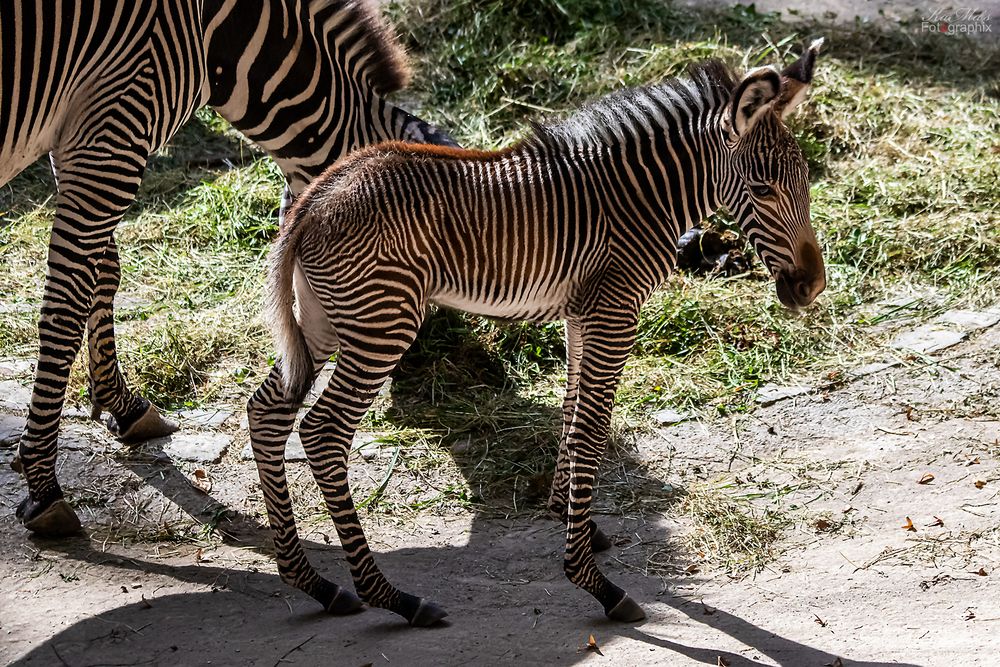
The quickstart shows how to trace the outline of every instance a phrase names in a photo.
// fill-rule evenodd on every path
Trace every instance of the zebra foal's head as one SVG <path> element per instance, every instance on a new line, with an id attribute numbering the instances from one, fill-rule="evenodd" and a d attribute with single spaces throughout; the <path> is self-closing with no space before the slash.
<path id="1" fill-rule="evenodd" d="M 723 121 L 728 132 L 727 148 L 731 153 L 734 181 L 725 203 L 776 281 L 777 296 L 783 305 L 793 310 L 809 305 L 826 287 L 824 262 L 810 220 L 808 170 L 804 157 L 792 134 L 783 121 L 804 99 L 811 84 L 815 60 L 823 40 L 816 40 L 797 61 L 780 72 L 770 66 L 750 70 L 737 86 Z"/>

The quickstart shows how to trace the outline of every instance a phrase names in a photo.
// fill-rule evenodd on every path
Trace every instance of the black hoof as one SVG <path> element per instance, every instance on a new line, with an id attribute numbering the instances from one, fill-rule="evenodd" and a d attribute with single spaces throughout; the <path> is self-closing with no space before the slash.
<path id="1" fill-rule="evenodd" d="M 78 533 L 81 529 L 81 524 L 78 517 L 66 501 L 60 498 L 43 507 L 40 503 L 33 502 L 30 497 L 23 499 L 15 514 L 25 528 L 41 537 L 52 538 L 59 538 L 68 536 Z"/>
<path id="2" fill-rule="evenodd" d="M 353 593 L 324 579 L 311 596 L 322 604 L 327 613 L 334 615 L 346 615 L 363 611 L 364 602 Z"/>
<path id="3" fill-rule="evenodd" d="M 444 609 L 422 598 L 414 615 L 409 621 L 411 626 L 418 627 L 429 627 L 438 623 L 449 614 Z"/>
<path id="4" fill-rule="evenodd" d="M 591 538 L 592 552 L 597 553 L 608 550 L 612 545 L 610 538 L 599 529 L 593 521 L 591 523 L 592 529 Z"/>
<path id="5" fill-rule="evenodd" d="M 646 616 L 645 613 L 639 605 L 627 595 L 610 610 L 606 610 L 606 614 L 608 618 L 615 621 L 631 623 L 643 620 Z"/>
<path id="6" fill-rule="evenodd" d="M 179 423 L 163 418 L 152 404 L 147 403 L 147 407 L 134 418 L 124 418 L 117 420 L 113 417 L 108 418 L 108 428 L 117 435 L 118 439 L 126 444 L 137 444 L 153 439 L 169 435 L 179 430 Z"/>
<path id="7" fill-rule="evenodd" d="M 411 626 L 418 627 L 428 627 L 436 624 L 447 616 L 447 612 L 438 606 L 422 598 L 401 592 L 397 602 L 390 606 L 390 610 L 406 618 Z"/>

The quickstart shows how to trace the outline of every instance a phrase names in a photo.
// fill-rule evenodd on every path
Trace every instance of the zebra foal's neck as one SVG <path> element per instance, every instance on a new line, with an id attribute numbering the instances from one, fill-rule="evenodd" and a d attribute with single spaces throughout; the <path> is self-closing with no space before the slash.
<path id="1" fill-rule="evenodd" d="M 720 62 L 710 61 L 691 68 L 690 77 L 613 93 L 587 106 L 565 120 L 551 125 L 536 125 L 533 137 L 525 141 L 523 147 L 544 152 L 551 159 L 565 156 L 592 163 L 591 187 L 598 188 L 605 211 L 617 225 L 632 228 L 640 237 L 666 250 L 672 263 L 677 238 L 692 224 L 703 220 L 721 206 L 728 179 L 728 155 L 722 119 L 736 83 L 732 72 Z"/>

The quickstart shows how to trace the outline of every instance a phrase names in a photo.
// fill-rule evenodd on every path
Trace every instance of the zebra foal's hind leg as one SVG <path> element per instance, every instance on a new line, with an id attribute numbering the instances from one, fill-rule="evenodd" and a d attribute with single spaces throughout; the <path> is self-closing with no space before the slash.
<path id="1" fill-rule="evenodd" d="M 270 526 L 273 532 L 276 559 L 281 580 L 303 591 L 318 601 L 331 614 L 346 614 L 361 610 L 362 602 L 354 593 L 320 576 L 309 562 L 297 532 L 285 468 L 285 453 L 286 443 L 292 429 L 298 406 L 286 401 L 280 370 L 277 364 L 248 402 L 248 417 L 252 448 L 260 479 Z M 318 362 L 317 371 L 323 364 Z"/>
<path id="2" fill-rule="evenodd" d="M 177 430 L 178 424 L 163 418 L 150 402 L 129 389 L 119 367 L 116 348 L 114 324 L 114 298 L 120 284 L 121 272 L 117 246 L 113 237 L 97 266 L 97 278 L 93 303 L 87 325 L 88 339 L 89 374 L 94 419 L 99 419 L 103 409 L 112 413 L 107 425 L 124 443 L 131 444 L 170 434 Z"/>
<path id="3" fill-rule="evenodd" d="M 618 381 L 635 339 L 636 313 L 609 312 L 596 314 L 583 323 L 579 386 L 576 410 L 567 440 L 570 474 L 566 550 L 564 564 L 565 572 L 570 581 L 591 593 L 603 606 L 607 616 L 613 620 L 629 622 L 641 620 L 645 615 L 641 608 L 619 587 L 606 578 L 596 565 L 591 544 L 591 524 L 590 511 L 597 468 L 603 456 L 609 431 L 611 413 Z"/>
<path id="4" fill-rule="evenodd" d="M 422 307 L 397 307 L 386 300 L 372 304 L 372 309 L 349 322 L 338 323 L 337 330 L 341 344 L 340 356 L 328 385 L 300 425 L 300 435 L 308 459 L 335 523 L 359 595 L 368 605 L 387 609 L 401 615 L 413 626 L 431 626 L 447 615 L 445 611 L 433 603 L 397 589 L 386 579 L 373 558 L 351 496 L 348 475 L 348 454 L 358 426 L 384 383 L 416 336 L 423 313 Z"/>
<path id="5" fill-rule="evenodd" d="M 562 429 L 557 460 L 547 507 L 554 518 L 566 525 L 568 513 L 568 499 L 570 472 L 570 459 L 567 447 L 567 441 L 576 408 L 579 383 L 580 365 L 583 350 L 580 332 L 580 323 L 574 320 L 568 320 L 565 325 L 566 331 L 567 365 L 567 384 L 562 409 Z M 592 546 L 595 553 L 607 550 L 611 545 L 611 541 L 591 519 L 590 525 Z"/>
<path id="6" fill-rule="evenodd" d="M 28 487 L 28 495 L 17 508 L 16 516 L 26 528 L 43 536 L 63 536 L 78 531 L 81 523 L 64 497 L 55 473 L 58 431 L 70 369 L 82 343 L 83 331 L 91 309 L 97 278 L 97 267 L 113 235 L 114 228 L 132 202 L 140 184 L 148 153 L 128 144 L 117 144 L 115 136 L 102 136 L 97 144 L 102 149 L 68 148 L 60 150 L 55 158 L 58 174 L 57 210 L 51 233 L 42 308 L 39 323 L 39 351 L 36 375 L 26 426 L 19 445 L 19 463 Z"/>

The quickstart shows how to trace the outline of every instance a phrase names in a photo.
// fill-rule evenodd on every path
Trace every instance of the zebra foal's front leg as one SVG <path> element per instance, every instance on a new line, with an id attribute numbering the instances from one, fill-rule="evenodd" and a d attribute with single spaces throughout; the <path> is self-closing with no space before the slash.
<path id="1" fill-rule="evenodd" d="M 562 410 L 562 428 L 557 459 L 547 507 L 552 516 L 565 525 L 568 517 L 568 499 L 570 472 L 570 459 L 567 447 L 567 441 L 576 408 L 579 383 L 581 356 L 583 351 L 579 321 L 568 320 L 565 325 L 566 331 L 567 366 L 567 381 Z M 595 553 L 607 550 L 611 545 L 611 541 L 591 519 L 590 525 L 592 549 Z"/>
<path id="2" fill-rule="evenodd" d="M 108 147 L 109 139 L 101 150 L 82 148 L 61 150 L 54 160 L 58 174 L 57 209 L 50 240 L 43 300 L 39 322 L 39 351 L 36 375 L 26 426 L 19 445 L 18 462 L 28 486 L 28 494 L 16 510 L 17 517 L 26 528 L 43 536 L 56 537 L 73 533 L 80 529 L 79 519 L 66 501 L 55 474 L 58 433 L 70 369 L 82 343 L 83 331 L 92 307 L 99 263 L 112 239 L 114 228 L 132 202 L 140 184 L 147 156 L 132 146 L 116 151 Z"/>
<path id="3" fill-rule="evenodd" d="M 576 409 L 567 439 L 570 473 L 566 547 L 564 569 L 570 581 L 591 593 L 602 605 L 607 616 L 613 620 L 628 622 L 638 621 L 645 617 L 643 610 L 619 587 L 610 581 L 597 567 L 591 543 L 591 521 L 590 512 L 597 469 L 605 451 L 615 393 L 619 378 L 634 342 L 636 327 L 635 314 L 617 312 L 593 316 L 583 323 L 581 365 Z"/>
<path id="4" fill-rule="evenodd" d="M 318 601 L 328 612 L 340 615 L 362 610 L 362 602 L 355 594 L 320 576 L 309 562 L 297 532 L 291 498 L 285 470 L 285 448 L 299 406 L 290 404 L 285 397 L 279 368 L 277 364 L 248 402 L 248 418 L 252 448 L 260 479 L 270 526 L 273 532 L 277 566 L 282 581 L 303 591 Z"/>
<path id="5" fill-rule="evenodd" d="M 92 418 L 99 419 L 104 409 L 112 414 L 107 424 L 123 443 L 132 444 L 167 435 L 176 431 L 179 425 L 171 421 L 164 419 L 149 401 L 129 389 L 120 369 L 117 356 L 114 325 L 114 298 L 119 288 L 121 273 L 117 246 L 113 237 L 97 267 L 97 280 L 93 302 L 87 326 L 90 388 L 93 407 Z"/>

